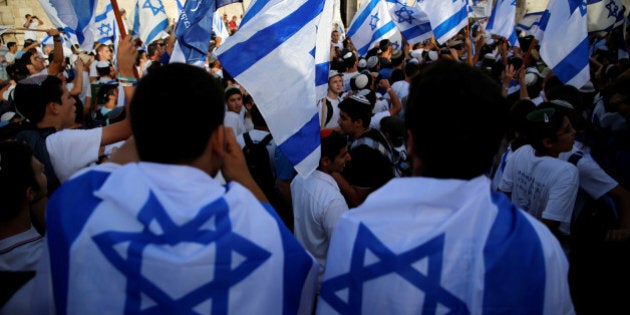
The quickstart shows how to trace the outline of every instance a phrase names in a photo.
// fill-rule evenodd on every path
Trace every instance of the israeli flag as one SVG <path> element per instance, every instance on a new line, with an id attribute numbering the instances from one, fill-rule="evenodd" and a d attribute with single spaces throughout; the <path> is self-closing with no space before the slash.
<path id="1" fill-rule="evenodd" d="M 133 28 L 134 34 L 138 36 L 142 40 L 145 45 L 149 45 L 153 41 L 158 39 L 165 34 L 164 31 L 168 26 L 168 18 L 162 0 L 137 0 L 135 6 L 135 10 Z"/>
<path id="2" fill-rule="evenodd" d="M 516 26 L 516 28 L 522 31 L 527 35 L 533 35 L 537 32 L 540 21 L 545 11 L 541 11 L 539 12 L 533 12 L 525 14 Z"/>
<path id="3" fill-rule="evenodd" d="M 557 240 L 541 222 L 514 206 L 504 194 L 490 191 L 490 180 L 483 175 L 469 181 L 426 178 L 395 178 L 370 195 L 362 205 L 344 214 L 335 228 L 328 251 L 326 268 L 318 302 L 318 314 L 546 314 L 550 315 L 574 313 L 567 280 L 568 264 L 564 253 Z M 382 216 L 385 208 L 388 216 Z"/>
<path id="4" fill-rule="evenodd" d="M 626 15 L 626 9 L 621 0 L 588 0 L 588 5 L 587 9 L 588 15 L 588 32 L 610 31 L 614 27 L 622 24 Z"/>
<path id="5" fill-rule="evenodd" d="M 490 18 L 487 24 L 486 29 L 490 34 L 494 34 L 506 38 L 511 46 L 519 46 L 518 38 L 515 27 L 516 1 L 514 0 L 497 0 L 491 14 Z"/>
<path id="6" fill-rule="evenodd" d="M 105 7 L 104 11 L 97 15 L 96 14 L 94 26 L 96 29 L 96 40 L 102 43 L 109 41 L 111 41 L 115 34 L 115 29 L 116 25 L 115 16 L 111 4 L 109 4 Z"/>
<path id="7" fill-rule="evenodd" d="M 218 58 L 230 74 L 249 91 L 263 115 L 278 146 L 299 173 L 303 175 L 309 174 L 319 165 L 320 151 L 318 112 L 316 106 L 318 85 L 324 84 L 323 75 L 328 68 L 319 64 L 328 62 L 327 53 L 330 49 L 330 29 L 332 25 L 332 0 L 297 0 L 293 1 L 273 0 L 258 0 L 252 4 L 245 15 L 238 32 L 228 38 L 222 46 L 217 50 Z M 319 42 L 323 42 L 320 36 L 321 31 L 327 38 L 323 46 L 315 46 Z M 323 12 L 325 6 L 329 12 Z"/>
<path id="8" fill-rule="evenodd" d="M 590 80 L 589 65 L 586 0 L 557 0 L 550 1 L 541 20 L 536 36 L 540 44 L 540 54 L 544 62 L 549 66 L 562 82 L 579 88 L 583 86 Z"/>
<path id="9" fill-rule="evenodd" d="M 183 10 L 180 15 L 175 31 L 176 40 L 170 62 L 181 62 L 203 67 L 207 56 L 213 22 L 213 16 L 216 10 L 215 1 L 189 0 L 185 4 Z"/>
<path id="10" fill-rule="evenodd" d="M 388 39 L 398 32 L 396 24 L 390 15 L 389 8 L 385 1 L 379 0 L 369 0 L 364 3 L 356 13 L 350 25 L 346 37 L 350 37 L 359 55 L 363 56 L 382 39 Z"/>
<path id="11" fill-rule="evenodd" d="M 234 182 L 223 186 L 200 170 L 191 167 L 140 162 L 121 166 L 105 164 L 79 175 L 64 184 L 51 199 L 47 211 L 48 228 L 47 237 L 56 314 L 92 314 L 96 311 L 105 314 L 310 314 L 317 281 L 317 267 L 315 261 L 301 246 L 268 205 L 262 204 L 244 187 Z"/>
<path id="12" fill-rule="evenodd" d="M 468 24 L 468 11 L 467 0 L 423 0 L 418 2 L 421 9 L 426 13 L 430 20 L 434 35 L 437 41 L 442 44 L 454 36 L 463 28 Z"/>
<path id="13" fill-rule="evenodd" d="M 65 34 L 73 44 L 78 44 L 84 50 L 89 51 L 92 49 L 95 39 L 93 27 L 96 11 L 97 0 L 38 0 L 50 20 L 55 27 L 63 30 Z"/>
<path id="14" fill-rule="evenodd" d="M 425 12 L 423 12 L 417 2 L 412 5 L 408 5 L 407 1 L 391 0 L 386 0 L 389 11 L 400 32 L 411 46 L 432 37 L 433 35 L 429 19 Z"/>

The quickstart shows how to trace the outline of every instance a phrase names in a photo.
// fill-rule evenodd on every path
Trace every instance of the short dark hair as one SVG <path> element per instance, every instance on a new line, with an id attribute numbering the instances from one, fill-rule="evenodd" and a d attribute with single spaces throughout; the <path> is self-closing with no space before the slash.
<path id="1" fill-rule="evenodd" d="M 554 142 L 557 141 L 557 133 L 561 130 L 566 114 L 566 110 L 559 110 L 554 107 L 553 103 L 543 102 L 538 108 L 527 115 L 527 131 L 526 129 L 528 143 L 537 151 L 543 153 L 548 153 L 547 149 L 544 145 L 544 140 L 548 139 Z"/>
<path id="2" fill-rule="evenodd" d="M 14 90 L 14 102 L 17 110 L 33 124 L 36 124 L 42 121 L 46 112 L 46 106 L 51 102 L 61 104 L 62 102 L 61 98 L 63 94 L 62 81 L 57 77 L 48 75 L 48 76 L 38 75 L 19 81 Z"/>
<path id="3" fill-rule="evenodd" d="M 171 164 L 176 164 L 190 162 L 202 155 L 207 146 L 211 136 L 223 122 L 225 112 L 223 98 L 223 92 L 218 82 L 208 73 L 201 68 L 179 63 L 171 63 L 156 69 L 143 77 L 139 83 L 129 106 L 131 127 L 134 135 L 139 156 L 142 161 Z"/>
<path id="4" fill-rule="evenodd" d="M 507 129 L 508 108 L 506 99 L 502 96 L 500 86 L 481 71 L 468 65 L 449 60 L 439 60 L 428 66 L 420 76 L 416 76 L 412 81 L 405 116 L 405 123 L 413 138 L 414 146 L 413 154 L 422 161 L 422 176 L 441 178 L 470 179 L 487 173 L 491 167 L 501 141 Z"/>
<path id="5" fill-rule="evenodd" d="M 14 219 L 20 214 L 21 206 L 27 198 L 26 192 L 29 187 L 38 190 L 39 188 L 32 165 L 33 149 L 25 143 L 14 141 L 2 141 L 0 145 L 0 200 L 2 200 L 3 206 L 0 212 L 0 222 L 8 222 Z"/>
<path id="6" fill-rule="evenodd" d="M 226 89 L 224 93 L 224 98 L 226 102 L 231 96 L 237 94 L 243 96 L 243 94 L 239 87 L 231 86 L 227 88 Z"/>
<path id="7" fill-rule="evenodd" d="M 362 120 L 362 126 L 367 129 L 370 125 L 372 113 L 372 109 L 370 105 L 362 103 L 356 100 L 351 97 L 348 97 L 340 102 L 337 107 L 348 116 L 353 121 Z"/>
<path id="8" fill-rule="evenodd" d="M 321 158 L 326 157 L 330 159 L 330 160 L 334 160 L 339 153 L 342 148 L 347 146 L 347 141 L 346 137 L 339 132 L 333 130 L 328 136 L 321 138 Z"/>
<path id="9" fill-rule="evenodd" d="M 8 42 L 7 44 L 7 48 L 10 48 L 8 49 L 12 48 L 12 47 L 17 45 L 16 42 L 11 41 L 13 42 Z"/>

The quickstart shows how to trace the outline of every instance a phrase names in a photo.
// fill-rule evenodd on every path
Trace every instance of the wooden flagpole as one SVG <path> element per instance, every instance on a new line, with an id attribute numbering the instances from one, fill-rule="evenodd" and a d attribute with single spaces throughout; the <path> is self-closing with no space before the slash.
<path id="1" fill-rule="evenodd" d="M 118 5 L 117 0 L 110 0 L 117 24 L 120 31 L 121 37 L 125 37 L 127 35 L 125 26 L 124 25 L 122 18 L 120 14 L 119 6 Z"/>

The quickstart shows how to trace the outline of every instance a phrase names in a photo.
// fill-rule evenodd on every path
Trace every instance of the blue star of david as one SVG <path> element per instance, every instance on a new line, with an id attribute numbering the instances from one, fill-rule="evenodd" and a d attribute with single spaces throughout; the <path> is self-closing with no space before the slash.
<path id="1" fill-rule="evenodd" d="M 581 16 L 582 15 L 583 16 L 587 13 L 586 4 L 584 0 L 569 0 L 570 13 L 572 14 L 576 11 L 575 10 L 579 8 Z"/>
<path id="2" fill-rule="evenodd" d="M 127 278 L 126 292 L 125 313 L 135 313 L 145 312 L 155 314 L 162 312 L 177 313 L 194 313 L 193 308 L 207 300 L 212 298 L 212 314 L 227 314 L 230 288 L 243 280 L 266 261 L 270 257 L 271 253 L 232 231 L 228 205 L 221 199 L 202 208 L 194 219 L 180 226 L 173 222 L 153 193 L 151 192 L 147 202 L 138 214 L 138 219 L 144 226 L 144 231 L 138 232 L 111 231 L 102 233 L 92 238 L 107 260 Z M 216 260 L 213 280 L 198 287 L 178 299 L 174 299 L 141 273 L 143 252 L 147 246 L 172 246 L 181 243 L 216 244 Z M 246 258 L 237 268 L 231 269 L 233 250 Z M 141 311 L 141 293 L 154 301 L 156 305 Z M 113 248 L 117 245 L 129 242 L 126 258 Z M 155 220 L 163 230 L 162 234 L 154 234 L 148 227 Z M 214 217 L 216 225 L 215 230 L 208 230 L 201 227 Z"/>
<path id="3" fill-rule="evenodd" d="M 398 49 L 400 48 L 400 44 L 396 41 L 392 42 L 392 48 L 394 49 Z"/>
<path id="4" fill-rule="evenodd" d="M 450 309 L 451 313 L 464 314 L 470 313 L 465 303 L 440 285 L 442 269 L 442 258 L 445 238 L 444 234 L 435 237 L 427 242 L 407 251 L 397 255 L 388 248 L 364 225 L 360 224 L 352 253 L 350 269 L 348 273 L 334 277 L 323 282 L 320 296 L 336 311 L 342 314 L 353 314 L 361 311 L 362 305 L 362 299 L 363 283 L 387 275 L 395 273 L 425 293 L 423 309 L 428 310 L 436 310 L 438 303 Z M 425 276 L 412 266 L 413 263 L 424 258 L 428 258 L 428 272 Z M 363 265 L 368 248 L 380 260 L 367 266 Z M 344 302 L 336 293 L 347 288 L 348 292 L 348 303 Z"/>
<path id="5" fill-rule="evenodd" d="M 110 24 L 108 23 L 102 23 L 98 28 L 100 35 L 109 35 L 109 34 L 112 30 L 112 28 Z"/>
<path id="6" fill-rule="evenodd" d="M 400 9 L 395 11 L 395 14 L 398 18 L 398 22 L 401 23 L 407 22 L 406 23 L 412 24 L 414 19 L 413 15 L 413 11 L 409 9 L 406 5 L 403 5 Z"/>
<path id="7" fill-rule="evenodd" d="M 516 6 L 516 4 L 517 0 L 512 0 L 511 5 L 512 6 Z"/>
<path id="8" fill-rule="evenodd" d="M 610 2 L 605 6 L 608 11 L 608 17 L 615 17 L 618 15 L 618 11 L 619 7 L 616 4 L 614 0 L 610 0 Z"/>
<path id="9" fill-rule="evenodd" d="M 377 24 L 380 19 L 378 16 L 378 13 L 372 15 L 370 20 L 369 25 L 370 26 L 372 31 L 374 31 L 377 26 Z"/>
<path id="10" fill-rule="evenodd" d="M 153 15 L 155 16 L 160 12 L 166 14 L 164 6 L 161 1 L 159 1 L 157 6 L 153 5 L 152 1 L 150 0 L 145 0 L 144 5 L 143 3 L 143 8 L 147 8 L 151 9 Z"/>

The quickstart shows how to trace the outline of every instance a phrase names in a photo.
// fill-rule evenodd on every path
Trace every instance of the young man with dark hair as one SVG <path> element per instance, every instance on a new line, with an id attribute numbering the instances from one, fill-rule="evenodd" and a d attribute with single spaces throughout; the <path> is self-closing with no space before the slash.
<path id="1" fill-rule="evenodd" d="M 230 86 L 225 89 L 225 102 L 227 111 L 225 112 L 224 125 L 233 129 L 234 132 L 237 136 L 242 134 L 247 131 L 245 127 L 244 117 L 241 113 L 243 110 L 243 94 L 239 87 L 234 86 Z"/>
<path id="2" fill-rule="evenodd" d="M 319 266 L 319 284 L 321 284 L 325 269 L 327 252 L 333 230 L 342 214 L 347 211 L 348 207 L 335 181 L 331 175 L 334 172 L 342 172 L 346 164 L 350 159 L 347 147 L 347 140 L 343 135 L 330 129 L 322 129 L 321 134 L 321 157 L 317 169 L 307 177 L 296 176 L 291 183 L 291 191 L 294 208 L 294 232 L 298 241 L 317 259 Z"/>
<path id="3" fill-rule="evenodd" d="M 5 58 L 8 64 L 11 65 L 15 63 L 16 55 L 18 48 L 16 42 L 8 42 L 7 45 L 7 47 L 9 51 L 5 54 Z"/>
<path id="4" fill-rule="evenodd" d="M 232 131 L 222 125 L 225 108 L 222 87 L 207 71 L 190 65 L 172 63 L 161 67 L 143 77 L 136 89 L 130 104 L 129 115 L 139 161 L 122 166 L 110 163 L 105 163 L 76 176 L 61 187 L 49 202 L 48 213 L 49 230 L 47 234 L 51 264 L 54 305 L 58 313 L 91 313 L 94 309 L 114 313 L 191 313 L 195 312 L 232 314 L 310 314 L 316 278 L 315 262 L 273 213 L 264 195 L 248 171 L 243 154 Z M 214 178 L 220 171 L 227 182 L 226 186 Z M 178 104 L 177 110 L 173 111 L 173 104 Z"/>
<path id="5" fill-rule="evenodd" d="M 501 193 L 490 191 L 490 181 L 485 175 L 491 167 L 506 128 L 507 107 L 499 86 L 476 68 L 450 61 L 439 61 L 429 66 L 422 75 L 412 81 L 405 120 L 409 136 L 408 146 L 414 162 L 413 177 L 394 179 L 375 192 L 359 207 L 344 214 L 335 228 L 328 252 L 326 270 L 317 309 L 323 314 L 348 313 L 401 314 L 443 313 L 464 314 L 508 313 L 545 314 L 572 314 L 573 308 L 567 282 L 568 265 L 559 243 L 544 225 L 516 207 Z"/>
<path id="6" fill-rule="evenodd" d="M 344 171 L 342 176 L 339 172 L 332 173 L 348 203 L 352 207 L 360 205 L 370 193 L 383 185 L 396 175 L 392 161 L 393 154 L 391 145 L 378 129 L 369 128 L 372 117 L 372 107 L 370 101 L 363 96 L 354 95 L 345 99 L 339 104 L 340 114 L 339 125 L 342 133 L 348 136 L 350 140 L 350 154 L 352 161 Z"/>

